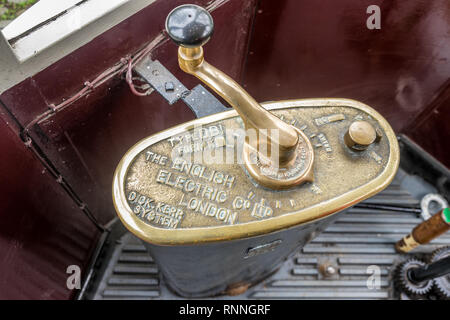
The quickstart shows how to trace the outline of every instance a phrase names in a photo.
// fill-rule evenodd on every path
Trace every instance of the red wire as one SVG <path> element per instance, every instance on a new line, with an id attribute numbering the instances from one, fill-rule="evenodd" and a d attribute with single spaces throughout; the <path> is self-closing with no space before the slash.
<path id="1" fill-rule="evenodd" d="M 126 81 L 128 84 L 132 93 L 138 96 L 147 96 L 148 94 L 146 93 L 138 92 L 135 87 L 133 83 L 132 74 L 133 68 L 149 53 L 158 45 L 162 44 L 166 40 L 164 33 L 160 33 L 151 43 L 148 44 L 146 48 L 137 54 L 131 59 L 129 59 L 128 66 L 126 74 Z"/>
<path id="2" fill-rule="evenodd" d="M 132 58 L 129 57 L 121 59 L 120 63 L 108 69 L 103 72 L 93 80 L 84 84 L 85 86 L 81 90 L 71 97 L 41 114 L 27 124 L 24 128 L 24 132 L 28 132 L 30 128 L 36 124 L 49 118 L 55 113 L 60 111 L 107 81 L 116 76 L 125 72 L 126 74 L 126 80 L 133 94 L 140 96 L 146 96 L 146 93 L 142 93 L 137 91 L 132 81 L 132 69 L 148 54 L 159 45 L 168 40 L 162 32 L 150 43 L 145 48 L 139 52 Z"/>
<path id="3" fill-rule="evenodd" d="M 147 93 L 142 93 L 137 91 L 133 83 L 132 76 L 132 59 L 130 59 L 128 63 L 128 66 L 126 74 L 126 82 L 127 82 L 132 93 L 138 96 L 147 96 Z"/>

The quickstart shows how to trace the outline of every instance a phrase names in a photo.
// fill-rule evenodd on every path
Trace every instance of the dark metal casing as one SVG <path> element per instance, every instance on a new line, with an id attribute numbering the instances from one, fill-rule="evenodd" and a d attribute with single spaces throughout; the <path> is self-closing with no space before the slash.
<path id="1" fill-rule="evenodd" d="M 317 221 L 261 236 L 251 237 L 238 240 L 217 242 L 208 244 L 181 246 L 160 246 L 151 244 L 147 242 L 143 242 L 148 251 L 159 265 L 168 286 L 176 293 L 185 297 L 199 297 L 210 296 L 225 293 L 242 293 L 240 289 L 246 290 L 249 285 L 257 283 L 277 270 L 283 262 L 321 232 L 339 216 L 336 214 Z"/>

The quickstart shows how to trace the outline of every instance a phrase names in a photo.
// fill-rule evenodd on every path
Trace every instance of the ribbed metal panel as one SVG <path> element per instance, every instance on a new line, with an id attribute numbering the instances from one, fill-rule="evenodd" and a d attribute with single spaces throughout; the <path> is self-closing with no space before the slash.
<path id="1" fill-rule="evenodd" d="M 353 208 L 341 216 L 336 222 L 288 261 L 270 278 L 250 289 L 243 295 L 235 297 L 218 297 L 220 299 L 394 299 L 391 275 L 393 267 L 408 256 L 395 253 L 394 245 L 402 236 L 410 232 L 414 226 L 423 220 L 415 213 L 391 212 L 369 209 Z M 171 293 L 159 278 L 158 269 L 153 260 L 147 253 L 143 245 L 130 233 L 121 238 L 121 243 L 116 246 L 114 254 L 104 275 L 103 280 L 95 295 L 95 299 L 181 299 Z M 405 206 L 418 205 L 418 201 L 397 184 L 393 184 L 387 190 L 364 202 Z M 416 249 L 413 253 L 420 256 L 429 253 L 437 247 L 450 244 L 450 234 L 447 234 L 429 244 Z M 374 265 L 379 267 L 380 275 L 379 288 L 369 289 L 367 282 L 369 278 L 368 267 Z M 320 270 L 322 265 L 335 267 L 335 275 L 328 277 L 323 276 Z"/>

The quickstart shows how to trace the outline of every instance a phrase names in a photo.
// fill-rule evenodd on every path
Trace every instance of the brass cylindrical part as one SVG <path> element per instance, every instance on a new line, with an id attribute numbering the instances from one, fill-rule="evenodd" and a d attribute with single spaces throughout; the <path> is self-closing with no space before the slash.
<path id="1" fill-rule="evenodd" d="M 400 252 L 408 252 L 420 245 L 429 243 L 429 242 L 438 237 L 449 230 L 450 230 L 450 209 L 446 208 L 434 215 L 429 219 L 421 223 L 414 228 L 411 233 L 404 237 L 396 243 L 396 250 Z"/>

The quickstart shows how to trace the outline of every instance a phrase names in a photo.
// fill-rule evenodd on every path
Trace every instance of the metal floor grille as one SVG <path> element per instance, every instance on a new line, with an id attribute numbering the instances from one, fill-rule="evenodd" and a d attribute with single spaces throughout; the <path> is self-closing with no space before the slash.
<path id="1" fill-rule="evenodd" d="M 281 267 L 279 271 L 263 282 L 249 289 L 246 293 L 236 297 L 222 296 L 213 299 L 397 299 L 393 289 L 392 274 L 393 267 L 409 256 L 395 253 L 394 245 L 400 238 L 410 232 L 415 225 L 423 220 L 418 215 L 411 213 L 382 211 L 370 209 L 352 208 L 345 213 L 333 224 Z M 94 294 L 94 299 L 182 299 L 169 291 L 160 276 L 158 269 L 153 260 L 147 253 L 145 247 L 132 234 L 128 233 L 116 242 L 113 254 Z M 397 178 L 388 188 L 376 196 L 363 202 L 407 206 L 419 205 L 419 201 L 401 186 Z M 450 245 L 450 234 L 447 233 L 431 243 L 420 247 L 413 251 L 412 255 L 420 257 L 443 245 Z M 369 289 L 367 285 L 369 275 L 368 266 L 379 266 L 380 276 L 379 289 Z M 324 266 L 332 266 L 336 272 L 333 276 L 324 277 L 319 270 Z"/>

